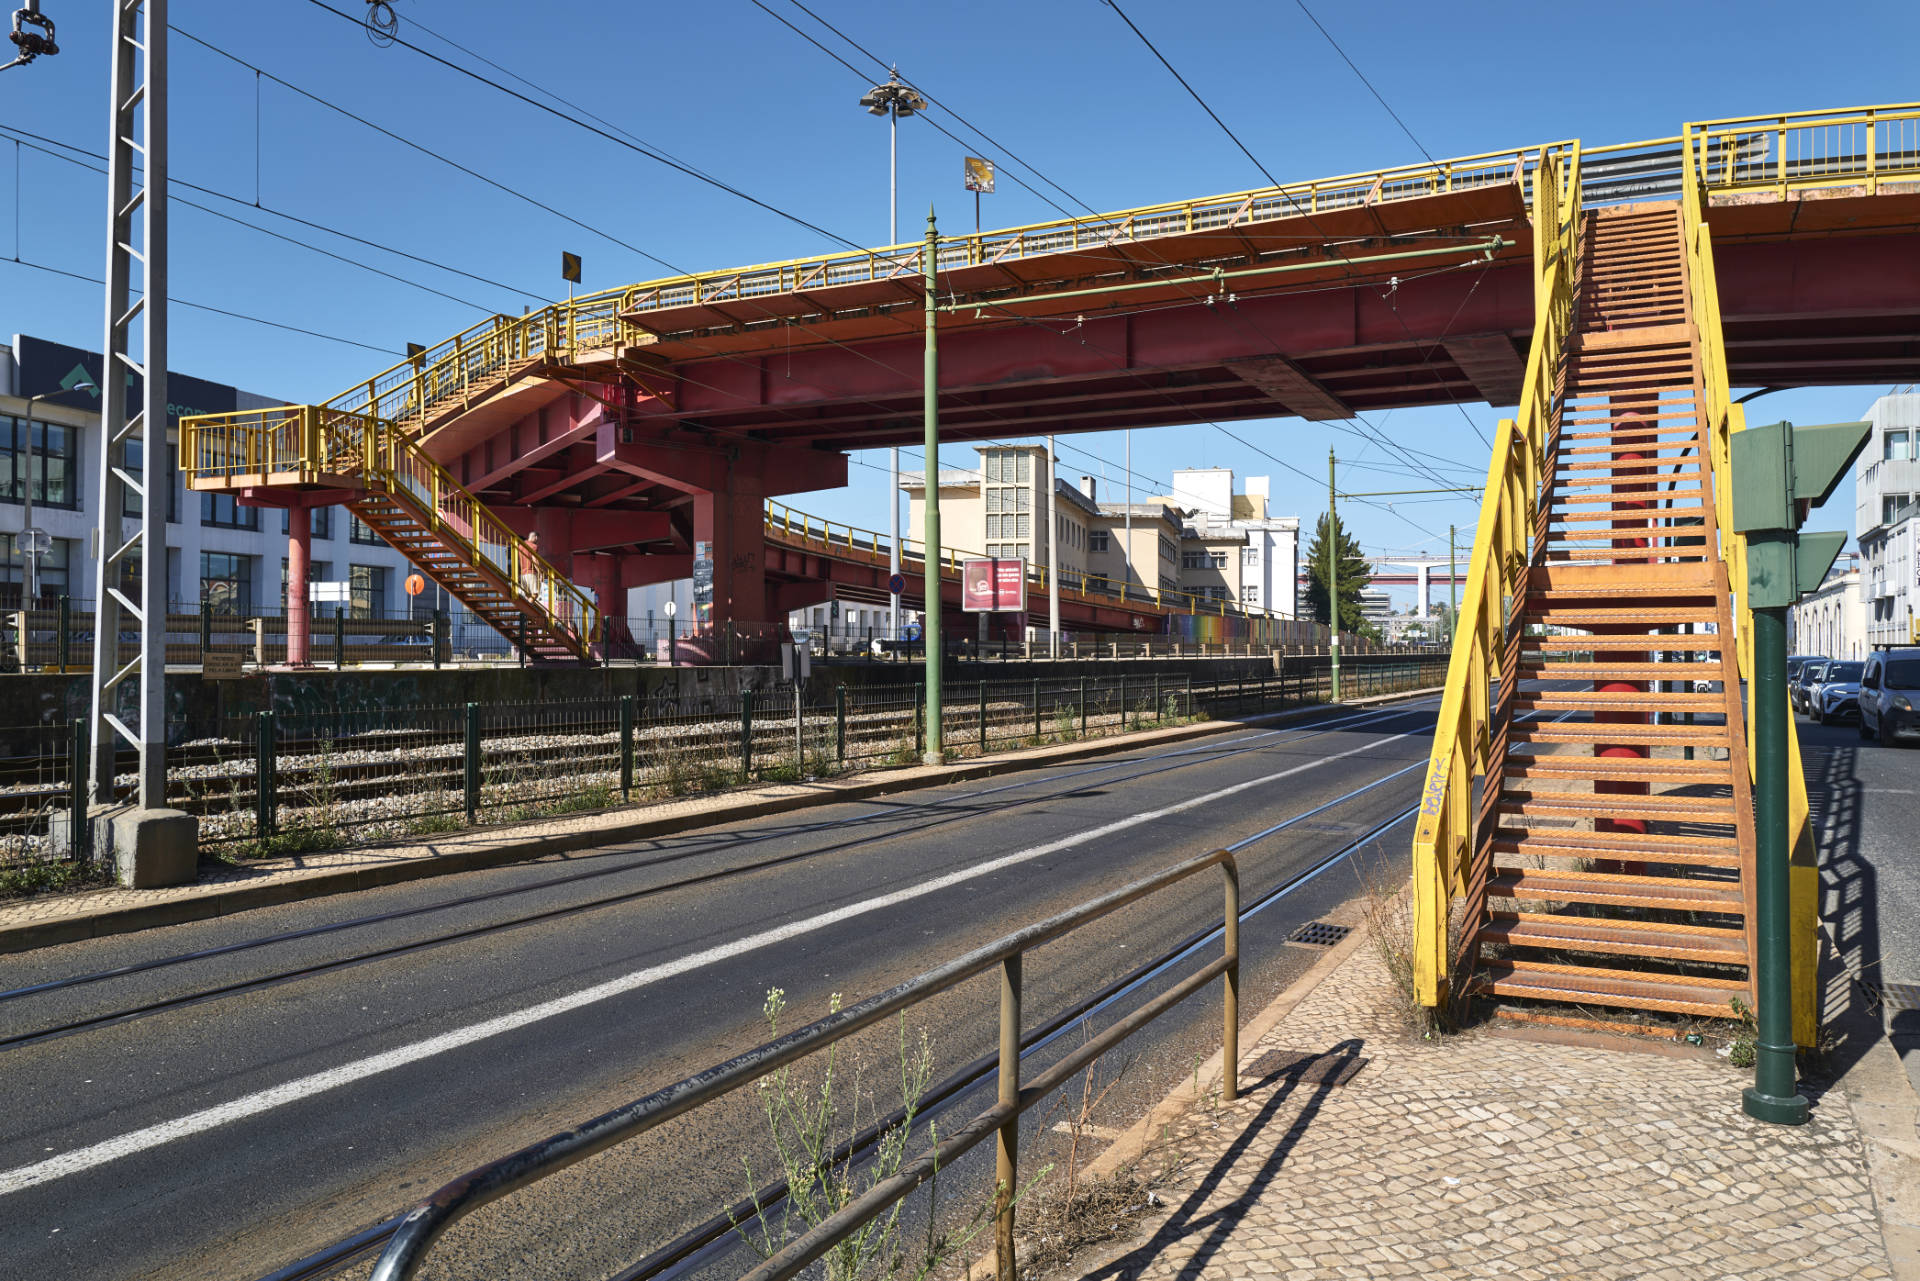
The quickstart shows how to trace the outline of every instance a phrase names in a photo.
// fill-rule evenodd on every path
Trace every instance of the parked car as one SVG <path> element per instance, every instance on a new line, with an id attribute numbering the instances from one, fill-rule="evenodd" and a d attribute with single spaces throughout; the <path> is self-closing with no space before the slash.
<path id="1" fill-rule="evenodd" d="M 1864 663 L 1851 660 L 1828 663 L 1820 684 L 1809 692 L 1810 716 L 1817 724 L 1857 717 L 1858 713 L 1858 699 Z"/>
<path id="2" fill-rule="evenodd" d="M 1790 655 L 1787 661 L 1786 678 L 1790 688 L 1797 678 L 1802 668 L 1807 662 L 1812 661 L 1819 656 L 1809 655 Z"/>
<path id="3" fill-rule="evenodd" d="M 1920 737 L 1920 714 L 1915 707 L 1916 700 L 1920 700 L 1920 647 L 1902 647 L 1876 651 L 1867 661 L 1861 678 L 1858 699 L 1861 739 L 1876 739 L 1883 745 L 1892 745 L 1901 739 Z"/>
<path id="4" fill-rule="evenodd" d="M 1795 711 L 1805 714 L 1809 712 L 1808 696 L 1812 687 L 1822 679 L 1826 668 L 1832 660 L 1821 658 L 1812 658 L 1803 663 L 1797 674 L 1788 685 L 1790 704 Z"/>

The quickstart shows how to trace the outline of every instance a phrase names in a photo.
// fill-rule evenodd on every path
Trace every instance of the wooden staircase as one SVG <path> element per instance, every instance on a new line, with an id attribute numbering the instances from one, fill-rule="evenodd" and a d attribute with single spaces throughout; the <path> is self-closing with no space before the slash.
<path id="1" fill-rule="evenodd" d="M 1616 207 L 1587 212 L 1576 271 L 1574 320 L 1553 403 L 1546 454 L 1550 459 L 1516 622 L 1503 651 L 1488 780 L 1479 804 L 1477 865 L 1488 869 L 1469 957 L 1473 990 L 1494 996 L 1509 1010 L 1540 1002 L 1729 1017 L 1733 998 L 1752 1001 L 1747 968 L 1753 945 L 1753 830 L 1726 566 L 1711 552 L 1718 544 L 1703 447 L 1699 334 L 1690 304 L 1680 208 L 1665 205 Z"/>

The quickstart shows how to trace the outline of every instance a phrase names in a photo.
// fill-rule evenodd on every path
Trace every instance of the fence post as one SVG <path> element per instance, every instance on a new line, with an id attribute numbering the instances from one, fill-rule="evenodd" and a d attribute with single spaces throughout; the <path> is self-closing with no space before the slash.
<path id="1" fill-rule="evenodd" d="M 526 643 L 527 623 L 525 613 L 518 615 L 518 624 L 517 628 L 518 638 L 517 642 L 519 665 L 523 670 L 526 665 L 527 648 Z"/>
<path id="2" fill-rule="evenodd" d="M 1157 725 L 1163 720 L 1163 708 L 1160 684 L 1160 675 L 1156 672 L 1153 676 L 1152 690 L 1153 694 L 1153 718 Z"/>
<path id="3" fill-rule="evenodd" d="M 1129 709 L 1126 676 L 1124 672 L 1118 678 L 1120 718 L 1119 732 L 1125 732 L 1128 727 L 1127 721 Z"/>
<path id="4" fill-rule="evenodd" d="M 842 685 L 836 687 L 836 763 L 844 766 L 846 751 L 846 687 Z"/>
<path id="5" fill-rule="evenodd" d="M 1184 704 L 1184 714 L 1186 719 L 1192 719 L 1193 715 L 1192 682 L 1192 676 L 1189 672 L 1185 677 Z"/>
<path id="6" fill-rule="evenodd" d="M 1240 886 L 1236 862 L 1230 857 L 1221 862 L 1224 879 L 1225 900 L 1224 913 L 1224 950 L 1229 962 L 1223 976 L 1223 997 L 1224 1015 L 1222 1069 L 1222 1100 L 1230 1102 L 1238 1098 L 1238 1019 L 1240 923 Z"/>
<path id="7" fill-rule="evenodd" d="M 996 1148 L 996 1269 L 998 1281 L 1017 1281 L 1014 1235 L 1014 1195 L 1017 1188 L 1018 1137 L 1019 1118 L 1016 1113 L 998 1128 Z M 1017 1105 L 1020 1087 L 1020 1057 L 1022 986 L 1022 956 L 1017 953 L 1002 961 L 1001 1007 L 998 1076 L 998 1101 L 1002 1106 Z"/>
<path id="8" fill-rule="evenodd" d="M 344 670 L 345 660 L 345 630 L 344 625 L 345 619 L 343 611 L 337 603 L 334 615 L 334 646 L 336 670 Z"/>
<path id="9" fill-rule="evenodd" d="M 481 783 L 481 724 L 479 703 L 470 702 L 465 705 L 464 785 L 465 819 L 470 825 L 476 822 L 480 799 Z"/>
<path id="10" fill-rule="evenodd" d="M 914 687 L 913 710 L 914 743 L 916 753 L 923 755 L 925 751 L 924 700 L 924 682 L 916 682 Z"/>
<path id="11" fill-rule="evenodd" d="M 212 610 L 210 601 L 203 600 L 200 604 L 200 635 L 199 639 L 200 659 L 203 665 L 207 655 L 212 646 Z"/>
<path id="12" fill-rule="evenodd" d="M 1032 696 L 1034 723 L 1034 736 L 1037 742 L 1043 739 L 1040 682 L 1037 678 L 1032 681 Z"/>
<path id="13" fill-rule="evenodd" d="M 1084 675 L 1079 678 L 1079 724 L 1080 734 L 1082 738 L 1086 737 L 1088 730 L 1087 689 L 1087 679 Z"/>
<path id="14" fill-rule="evenodd" d="M 60 672 L 64 673 L 70 668 L 70 642 L 71 620 L 70 597 L 64 594 L 58 598 L 58 624 L 57 655 Z"/>
<path id="15" fill-rule="evenodd" d="M 87 768 L 90 754 L 89 725 L 86 720 L 76 719 L 71 726 L 69 750 L 69 803 L 70 825 L 69 841 L 70 851 L 76 861 L 87 861 L 91 854 L 91 832 L 87 808 L 88 786 Z"/>
<path id="16" fill-rule="evenodd" d="M 430 640 L 433 658 L 433 666 L 437 671 L 442 667 L 443 661 L 442 647 L 450 635 L 449 617 L 446 611 L 435 609 L 433 616 Z"/>
<path id="17" fill-rule="evenodd" d="M 272 711 L 260 711 L 256 716 L 256 838 L 262 841 L 277 834 L 277 749 L 274 718 Z"/>
<path id="18" fill-rule="evenodd" d="M 675 618 L 670 615 L 667 620 L 669 635 L 669 666 L 677 666 L 677 631 Z"/>
<path id="19" fill-rule="evenodd" d="M 742 782 L 748 781 L 752 775 L 752 722 L 754 698 L 754 693 L 751 689 L 741 691 L 741 735 L 740 750 Z"/>
<path id="20" fill-rule="evenodd" d="M 979 682 L 978 705 L 978 715 L 979 719 L 978 734 L 979 747 L 980 753 L 984 756 L 988 750 L 988 734 L 987 723 L 988 703 L 986 685 L 984 679 Z"/>
<path id="21" fill-rule="evenodd" d="M 619 704 L 619 729 L 621 748 L 621 787 L 623 799 L 631 800 L 634 768 L 634 696 L 622 695 Z"/>

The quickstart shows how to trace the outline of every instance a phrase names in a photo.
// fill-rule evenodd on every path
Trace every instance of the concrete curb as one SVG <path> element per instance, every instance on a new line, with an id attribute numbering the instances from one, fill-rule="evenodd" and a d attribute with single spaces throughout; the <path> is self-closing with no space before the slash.
<path id="1" fill-rule="evenodd" d="M 1442 691 L 1439 686 L 1308 707 L 1232 721 L 1216 721 L 1013 752 L 946 766 L 916 767 L 815 784 L 789 794 L 738 799 L 719 798 L 710 806 L 669 816 L 633 818 L 618 810 L 594 816 L 586 826 L 546 836 L 515 838 L 511 829 L 462 834 L 444 843 L 450 851 L 396 863 L 342 868 L 259 885 L 235 885 L 163 902 L 79 912 L 59 919 L 0 926 L 0 954 L 218 917 L 258 908 L 533 860 L 608 844 L 647 839 L 918 788 L 979 779 L 1035 766 L 1096 757 L 1221 734 L 1253 726 L 1271 727 L 1345 708 L 1357 709 L 1427 697 Z"/>

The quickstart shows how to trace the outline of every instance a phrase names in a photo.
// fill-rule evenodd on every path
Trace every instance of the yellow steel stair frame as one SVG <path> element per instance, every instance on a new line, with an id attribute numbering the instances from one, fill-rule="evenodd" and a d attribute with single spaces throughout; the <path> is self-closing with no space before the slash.
<path id="1" fill-rule="evenodd" d="M 1429 1007 L 1441 1003 L 1455 960 L 1447 946 L 1449 915 L 1457 897 L 1484 896 L 1486 868 L 1473 868 L 1475 821 L 1472 781 L 1489 769 L 1491 713 L 1490 683 L 1502 665 L 1510 632 L 1510 609 L 1519 605 L 1536 527 L 1542 481 L 1548 474 L 1548 435 L 1555 387 L 1574 312 L 1573 280 L 1580 230 L 1580 147 L 1576 141 L 1544 153 L 1534 172 L 1535 321 L 1517 419 L 1501 420 L 1495 441 L 1414 837 L 1412 887 L 1415 988 L 1418 1000 Z"/>
<path id="2" fill-rule="evenodd" d="M 1735 651 L 1740 679 L 1752 694 L 1752 614 L 1746 599 L 1746 539 L 1735 531 L 1732 517 L 1731 438 L 1745 427 L 1744 406 L 1731 403 L 1710 230 L 1705 213 L 1704 193 L 1714 156 L 1731 151 L 1726 139 L 1739 125 L 1688 126 L 1685 136 L 1686 171 L 1682 199 L 1683 225 L 1694 311 L 1699 330 L 1706 433 L 1706 472 L 1711 476 L 1721 555 L 1736 597 Z M 1795 717 L 1787 715 L 1790 855 L 1791 948 L 1795 1039 L 1802 1046 L 1815 1046 L 1818 1037 L 1817 960 L 1819 889 L 1816 848 Z M 1750 696 L 1746 706 L 1748 740 L 1752 741 L 1753 707 Z M 1783 133 L 1777 146 L 1782 161 L 1790 151 Z M 1754 778 L 1755 754 L 1747 752 L 1749 779 Z M 1779 163 L 1773 172 L 1784 183 L 1787 167 Z"/>
<path id="3" fill-rule="evenodd" d="M 341 487 L 363 494 L 397 497 L 416 512 L 426 531 L 478 573 L 501 586 L 512 606 L 449 581 L 443 571 L 396 543 L 424 572 L 505 633 L 510 614 L 531 612 L 535 623 L 576 658 L 587 659 L 601 623 L 593 601 L 413 442 L 404 429 L 380 418 L 316 406 L 294 406 L 184 418 L 182 450 L 190 485 L 197 488 L 289 485 Z"/>

